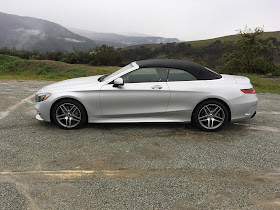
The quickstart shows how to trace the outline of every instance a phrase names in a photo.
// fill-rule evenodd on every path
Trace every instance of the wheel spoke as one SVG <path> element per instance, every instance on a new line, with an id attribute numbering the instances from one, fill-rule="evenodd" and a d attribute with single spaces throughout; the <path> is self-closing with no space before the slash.
<path id="1" fill-rule="evenodd" d="M 71 127 L 71 122 L 72 118 L 70 116 L 69 119 L 69 125 L 67 126 Z"/>
<path id="2" fill-rule="evenodd" d="M 64 114 L 67 114 L 68 110 L 64 105 L 64 104 L 60 106 L 60 108 Z"/>
<path id="3" fill-rule="evenodd" d="M 74 115 L 72 115 L 72 118 L 76 120 L 80 120 L 82 119 L 78 116 Z"/>
<path id="4" fill-rule="evenodd" d="M 214 123 L 215 119 L 213 117 L 211 120 L 211 126 L 209 127 L 213 128 L 214 127 Z"/>
<path id="5" fill-rule="evenodd" d="M 72 109 L 74 109 L 75 108 L 76 110 L 76 106 L 72 105 L 72 107 L 68 110 L 71 114 Z"/>
<path id="6" fill-rule="evenodd" d="M 216 121 L 220 123 L 224 121 L 220 119 L 213 119 Z"/>
<path id="7" fill-rule="evenodd" d="M 208 112 L 209 115 L 211 112 L 210 108 L 207 106 L 206 107 L 206 108 Z"/>
<path id="8" fill-rule="evenodd" d="M 63 117 L 56 117 L 58 118 L 56 119 L 61 121 L 62 120 L 66 120 L 67 117 L 65 116 Z"/>
<path id="9" fill-rule="evenodd" d="M 58 118 L 65 118 L 66 114 L 63 113 L 63 114 L 55 116 Z"/>
<path id="10" fill-rule="evenodd" d="M 209 120 L 211 118 L 205 118 L 207 119 L 200 120 L 200 122 L 204 122 Z"/>
<path id="11" fill-rule="evenodd" d="M 206 114 L 209 114 L 210 112 L 209 108 L 208 107 L 204 107 L 203 109 Z"/>
<path id="12" fill-rule="evenodd" d="M 222 121 L 225 120 L 223 118 L 216 115 L 213 117 L 217 120 L 218 119 Z"/>
<path id="13" fill-rule="evenodd" d="M 64 126 L 68 127 L 68 119 L 70 118 L 66 117 L 65 118 L 65 125 Z"/>
<path id="14" fill-rule="evenodd" d="M 77 109 L 78 108 L 73 106 L 69 111 L 73 116 L 76 111 Z M 71 110 L 74 108 L 74 110 L 72 112 Z"/>
<path id="15" fill-rule="evenodd" d="M 208 116 L 206 115 L 199 117 L 199 120 L 203 120 L 207 119 Z"/>
<path id="16" fill-rule="evenodd" d="M 206 119 L 208 120 L 208 128 L 210 128 L 210 118 Z"/>
<path id="17" fill-rule="evenodd" d="M 72 119 L 70 120 L 78 122 L 81 120 L 79 119 L 75 119 L 72 115 Z"/>
<path id="18" fill-rule="evenodd" d="M 221 109 L 221 108 L 217 106 L 212 112 L 213 115 L 217 115 Z"/>

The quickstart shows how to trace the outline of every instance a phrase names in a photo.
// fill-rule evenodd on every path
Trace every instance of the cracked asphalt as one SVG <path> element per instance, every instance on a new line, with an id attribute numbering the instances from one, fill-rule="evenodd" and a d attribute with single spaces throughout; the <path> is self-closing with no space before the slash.
<path id="1" fill-rule="evenodd" d="M 259 102 L 256 117 L 247 121 L 231 124 L 221 131 L 214 133 L 208 133 L 197 130 L 190 125 L 178 124 L 88 124 L 85 128 L 71 131 L 63 130 L 49 123 L 40 122 L 35 119 L 34 94 L 38 89 L 53 82 L 43 81 L 0 80 L 0 203 L 1 209 L 280 209 L 280 201 L 280 94 L 258 94 Z"/>

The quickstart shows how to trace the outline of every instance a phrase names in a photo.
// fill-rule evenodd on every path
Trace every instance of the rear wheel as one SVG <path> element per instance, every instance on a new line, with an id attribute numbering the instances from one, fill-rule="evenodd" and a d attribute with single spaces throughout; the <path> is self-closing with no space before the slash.
<path id="1" fill-rule="evenodd" d="M 193 114 L 193 121 L 197 127 L 201 130 L 208 131 L 216 131 L 220 129 L 227 124 L 229 116 L 228 110 L 226 106 L 222 103 L 216 100 L 209 100 L 203 102 L 197 106 Z"/>
<path id="2" fill-rule="evenodd" d="M 79 128 L 83 125 L 85 124 L 87 116 L 84 107 L 78 102 L 74 100 L 70 99 L 65 99 L 60 101 L 56 104 L 52 110 L 52 118 L 56 124 L 65 129 L 74 129 Z"/>

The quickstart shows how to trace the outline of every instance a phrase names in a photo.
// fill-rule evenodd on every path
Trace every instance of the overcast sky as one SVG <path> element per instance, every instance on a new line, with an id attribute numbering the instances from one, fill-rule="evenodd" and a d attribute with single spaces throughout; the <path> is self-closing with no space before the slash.
<path id="1" fill-rule="evenodd" d="M 227 35 L 236 34 L 238 29 L 244 29 L 246 25 L 250 28 L 260 27 L 264 26 L 264 31 L 280 31 L 280 0 L 136 0 L 37 0 L 0 0 L 0 11 L 6 13 L 39 18 L 55 22 L 63 26 L 100 32 L 126 33 L 133 32 L 165 37 L 172 37 L 187 41 L 192 40 L 198 40 L 218 37 Z"/>

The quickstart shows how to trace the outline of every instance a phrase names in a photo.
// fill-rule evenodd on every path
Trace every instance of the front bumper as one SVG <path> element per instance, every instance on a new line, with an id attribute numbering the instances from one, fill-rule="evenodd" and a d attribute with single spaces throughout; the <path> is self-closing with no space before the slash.
<path id="1" fill-rule="evenodd" d="M 36 119 L 42 121 L 50 122 L 50 114 L 51 100 L 48 100 L 40 102 L 35 105 L 35 108 L 37 111 Z"/>
<path id="2" fill-rule="evenodd" d="M 39 113 L 36 115 L 36 119 L 40 121 L 43 121 L 43 119 Z"/>

